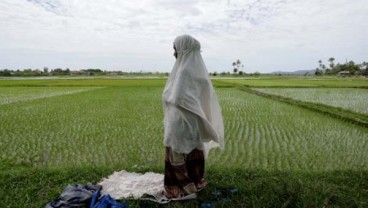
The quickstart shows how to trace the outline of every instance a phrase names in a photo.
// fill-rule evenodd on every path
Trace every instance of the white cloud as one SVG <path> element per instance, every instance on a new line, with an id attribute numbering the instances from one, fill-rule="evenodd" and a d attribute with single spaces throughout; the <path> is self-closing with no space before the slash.
<path id="1" fill-rule="evenodd" d="M 367 61 L 368 53 L 368 22 L 368 4 L 363 0 L 328 0 L 324 1 L 314 0 L 305 1 L 299 0 L 239 0 L 235 1 L 217 0 L 191 0 L 187 1 L 171 0 L 154 0 L 130 1 L 108 0 L 1 0 L 0 5 L 0 68 L 40 68 L 44 66 L 77 68 L 96 67 L 111 69 L 149 70 L 153 68 L 163 71 L 169 71 L 173 62 L 172 53 L 172 41 L 178 35 L 185 33 L 191 34 L 201 41 L 204 58 L 210 71 L 218 71 L 231 70 L 232 61 L 239 58 L 245 63 L 245 70 L 266 72 L 280 70 L 294 70 L 315 68 L 319 59 L 327 60 L 331 55 L 341 62 L 347 58 L 358 62 Z"/>

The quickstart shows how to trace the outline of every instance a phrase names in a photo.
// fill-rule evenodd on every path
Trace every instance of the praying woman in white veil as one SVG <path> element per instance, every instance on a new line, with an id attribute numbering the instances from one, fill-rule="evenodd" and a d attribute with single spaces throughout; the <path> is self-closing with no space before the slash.
<path id="1" fill-rule="evenodd" d="M 166 197 L 171 198 L 179 198 L 196 192 L 206 187 L 207 183 L 204 177 L 204 169 L 205 159 L 212 148 L 217 147 L 224 148 L 224 130 L 221 110 L 216 95 L 200 52 L 201 47 L 199 41 L 188 35 L 183 35 L 177 37 L 174 41 L 174 54 L 176 61 L 168 79 L 162 97 L 163 103 L 165 132 L 164 136 L 165 154 L 165 171 L 164 184 Z"/>

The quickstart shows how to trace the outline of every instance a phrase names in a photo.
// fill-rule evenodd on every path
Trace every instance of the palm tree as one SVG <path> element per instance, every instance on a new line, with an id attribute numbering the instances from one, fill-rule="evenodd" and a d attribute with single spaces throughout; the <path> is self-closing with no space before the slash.
<path id="1" fill-rule="evenodd" d="M 335 59 L 332 57 L 331 56 L 328 60 L 330 63 L 330 65 L 331 71 L 334 67 L 334 63 Z"/>
<path id="2" fill-rule="evenodd" d="M 236 63 L 238 65 L 242 64 L 240 63 L 242 62 L 238 59 Z"/>
<path id="3" fill-rule="evenodd" d="M 240 67 L 244 68 L 242 67 L 244 67 L 239 59 L 237 61 L 232 63 L 232 64 L 234 68 L 233 71 L 235 75 L 239 70 L 240 73 Z"/>
<path id="4" fill-rule="evenodd" d="M 236 62 L 233 62 L 232 64 L 234 68 L 233 69 L 233 73 L 236 74 L 237 73 L 237 69 L 236 64 L 237 66 Z"/>

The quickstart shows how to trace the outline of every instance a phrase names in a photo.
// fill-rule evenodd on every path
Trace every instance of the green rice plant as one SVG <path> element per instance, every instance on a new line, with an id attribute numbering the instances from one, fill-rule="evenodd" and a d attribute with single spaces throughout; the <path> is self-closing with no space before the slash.
<path id="1" fill-rule="evenodd" d="M 59 80 L 43 83 L 42 79 L 20 88 L 21 82 L 0 86 L 1 98 L 15 101 L 0 104 L 0 196 L 0 207 L 42 207 L 57 196 L 67 184 L 97 182 L 115 171 L 123 169 L 138 172 L 154 171 L 163 172 L 163 120 L 161 96 L 164 82 L 153 81 L 151 86 L 148 81 L 102 80 L 96 84 L 94 80 L 82 81 L 80 85 L 77 80 Z M 211 192 L 220 187 L 236 187 L 240 193 L 233 196 L 230 201 L 220 201 L 213 204 L 217 207 L 365 207 L 367 202 L 368 132 L 367 128 L 356 125 L 316 112 L 293 105 L 231 88 L 216 88 L 224 118 L 226 146 L 224 150 L 212 150 L 206 163 L 206 177 L 210 183 L 208 189 L 201 192 L 198 199 L 182 203 L 171 203 L 166 207 L 199 207 L 203 201 L 212 200 Z M 130 200 L 130 207 L 138 207 L 142 205 L 140 201 Z M 48 88 L 53 85 L 58 86 L 48 92 Z M 151 203 L 146 207 L 161 207 Z M 228 83 L 215 86 L 228 87 Z"/>
<path id="2" fill-rule="evenodd" d="M 132 87 L 164 87 L 166 80 L 166 78 L 148 78 L 142 79 L 132 78 L 122 77 L 124 78 L 114 77 L 109 78 L 107 77 L 100 77 L 102 78 L 96 77 L 89 78 L 83 77 L 82 78 L 76 77 L 61 77 L 63 78 L 44 77 L 43 79 L 39 78 L 31 78 L 9 79 L 0 79 L 0 87 L 12 87 L 16 86 L 21 87 L 93 87 L 109 86 Z"/>
<path id="3" fill-rule="evenodd" d="M 16 103 L 17 102 L 44 98 L 56 96 L 65 95 L 91 90 L 98 88 L 98 87 L 93 88 L 93 87 L 88 88 L 78 87 L 61 87 L 63 88 L 57 87 L 16 87 L 8 88 L 0 87 L 0 105 Z"/>
<path id="4" fill-rule="evenodd" d="M 333 78 L 335 79 L 327 78 L 314 78 L 316 77 L 308 78 L 302 78 L 293 76 L 290 78 L 284 76 L 280 78 L 268 77 L 260 77 L 257 79 L 240 78 L 232 79 L 218 79 L 213 81 L 219 85 L 229 84 L 246 86 L 249 87 L 309 87 L 351 87 L 368 88 L 368 82 L 366 78 L 352 78 L 348 79 L 342 78 Z"/>
<path id="5" fill-rule="evenodd" d="M 2 105 L 0 111 L 2 126 L 0 133 L 0 146 L 2 150 L 0 159 L 19 166 L 52 166 L 56 167 L 89 165 L 100 166 L 120 165 L 133 166 L 155 165 L 161 163 L 163 126 L 162 121 L 163 117 L 161 109 L 157 110 L 161 103 L 161 88 L 95 88 L 76 94 L 72 94 L 25 101 L 10 105 Z"/>
<path id="6" fill-rule="evenodd" d="M 265 93 L 270 94 L 286 97 L 307 102 L 318 103 L 342 108 L 356 112 L 366 114 L 368 114 L 368 89 L 346 88 L 255 88 L 255 90 Z"/>
<path id="7" fill-rule="evenodd" d="M 368 155 L 366 150 L 368 145 L 368 129 L 335 119 L 325 115 L 295 106 L 261 97 L 234 89 L 217 89 L 218 96 L 222 107 L 225 124 L 226 148 L 222 153 L 219 149 L 210 153 L 209 161 L 210 165 L 220 164 L 224 166 L 252 169 L 307 171 L 346 170 L 367 170 L 368 166 Z"/>
<path id="8" fill-rule="evenodd" d="M 116 87 L 94 88 L 85 87 L 83 92 L 26 100 L 21 100 L 11 105 L 0 105 L 1 128 L 0 133 L 0 161 L 14 167 L 80 167 L 89 166 L 145 169 L 150 168 L 163 168 L 163 118 L 161 98 L 162 87 Z M 224 151 L 215 150 L 210 153 L 207 164 L 211 168 L 227 167 L 247 170 L 308 171 L 349 170 L 368 170 L 368 164 L 368 129 L 351 124 L 311 111 L 251 94 L 232 88 L 219 88 L 216 89 L 223 112 L 226 143 Z M 2 90 L 7 89 L 11 91 L 13 87 L 3 87 Z"/>

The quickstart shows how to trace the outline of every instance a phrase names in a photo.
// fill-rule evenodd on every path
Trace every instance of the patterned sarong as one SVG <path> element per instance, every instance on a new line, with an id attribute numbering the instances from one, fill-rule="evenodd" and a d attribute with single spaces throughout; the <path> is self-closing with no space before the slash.
<path id="1" fill-rule="evenodd" d="M 205 164 L 203 151 L 195 149 L 188 154 L 183 154 L 177 153 L 173 151 L 169 147 L 165 147 L 165 165 L 164 184 L 165 194 L 167 198 L 179 198 L 184 196 L 190 194 L 194 193 L 206 187 L 207 182 L 204 178 L 204 166 Z"/>

